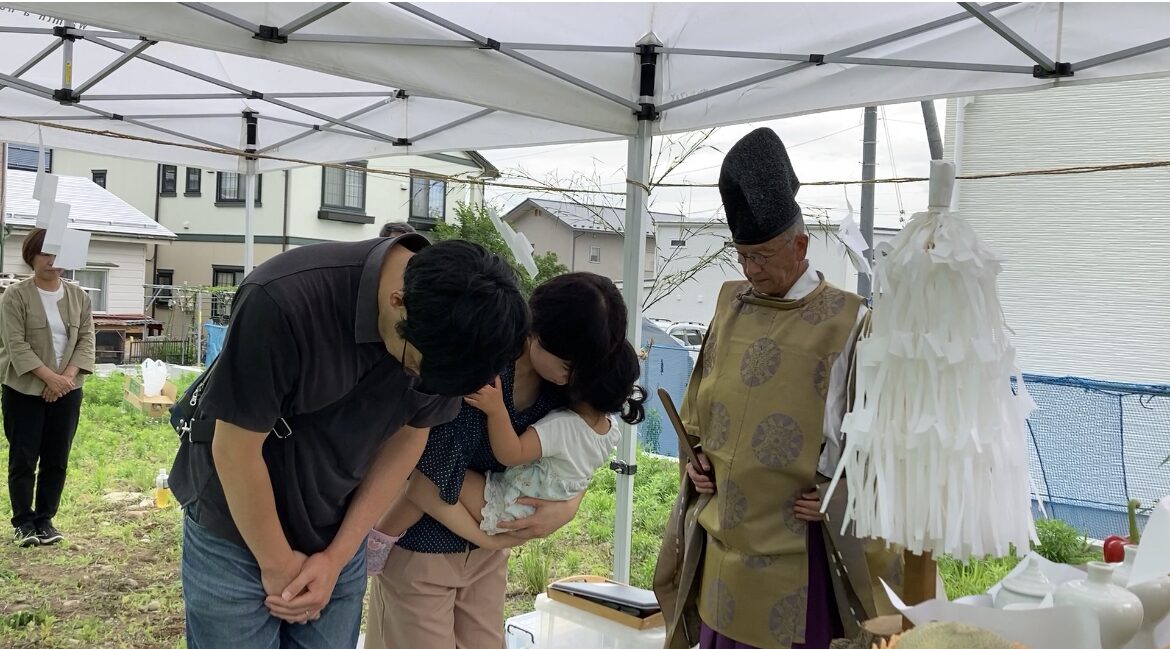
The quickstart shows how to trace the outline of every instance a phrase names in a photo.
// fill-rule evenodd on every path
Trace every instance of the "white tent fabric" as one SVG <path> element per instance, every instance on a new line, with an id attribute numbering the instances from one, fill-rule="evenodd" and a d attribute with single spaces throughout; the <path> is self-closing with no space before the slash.
<path id="1" fill-rule="evenodd" d="M 334 162 L 401 154 L 456 150 L 450 137 L 431 143 L 425 132 L 483 110 L 455 102 L 417 97 L 402 98 L 396 88 L 352 80 L 292 66 L 167 42 L 158 42 L 87 88 L 86 83 L 143 41 L 88 30 L 72 43 L 73 89 L 82 89 L 79 102 L 65 106 L 53 98 L 52 92 L 62 87 L 62 39 L 52 34 L 52 24 L 21 13 L 0 13 L 0 54 L 15 67 L 52 47 L 57 50 L 18 75 L 0 76 L 0 110 L 4 116 L 45 121 L 215 149 L 244 149 L 243 111 L 254 111 L 259 119 L 256 150 L 264 154 L 313 162 Z M 45 145 L 224 170 L 241 170 L 238 156 L 126 139 L 114 143 L 108 137 L 44 128 Z M 558 125 L 516 115 L 494 114 L 479 125 L 495 132 L 495 146 L 507 146 L 512 133 L 526 133 L 537 141 L 560 138 L 569 141 L 597 136 L 574 126 L 557 130 Z M 0 121 L 0 140 L 37 142 L 37 127 L 22 121 Z M 301 165 L 263 158 L 258 163 L 260 172 Z M 417 143 L 412 147 L 400 146 L 408 132 Z M 38 33 L 4 33 L 4 30 L 33 30 Z M 330 120 L 344 120 L 349 126 L 335 126 Z"/>
<path id="2" fill-rule="evenodd" d="M 627 235 L 623 285 L 631 312 L 630 340 L 638 344 L 644 254 L 640 235 L 645 213 L 650 138 L 655 135 L 860 106 L 1170 75 L 1170 4 L 1166 3 L 624 3 L 12 3 L 0 15 L 0 55 L 18 69 L 0 72 L 0 116 L 49 120 L 166 141 L 241 149 L 244 145 L 242 111 L 257 113 L 257 152 L 317 163 L 391 155 L 629 138 Z M 240 169 L 239 156 L 45 129 L 48 145 L 221 169 Z M 628 579 L 632 478 L 628 470 L 619 482 L 615 578 Z M 23 122 L 0 119 L 0 140 L 36 141 L 36 129 Z M 633 464 L 635 440 L 628 434 L 618 456 L 624 465 Z M 74 84 L 65 87 L 59 51 L 72 59 Z M 261 158 L 261 171 L 297 164 Z M 55 30 L 50 18 L 78 23 Z"/>
<path id="3" fill-rule="evenodd" d="M 655 135 L 849 107 L 1165 74 L 1170 70 L 1170 3 L 1004 3 L 966 8 L 950 3 L 451 3 L 412 5 L 405 3 L 272 3 L 11 3 L 7 7 L 84 23 L 74 49 L 74 77 L 80 85 L 122 54 L 114 49 L 140 46 L 139 36 L 161 42 L 81 93 L 82 106 L 123 115 L 176 115 L 138 121 L 220 144 L 242 146 L 238 113 L 249 108 L 261 115 L 261 150 L 307 129 L 271 119 L 321 127 L 328 121 L 279 104 L 292 104 L 335 118 L 370 108 L 350 123 L 367 130 L 331 129 L 269 150 L 272 154 L 317 161 L 334 161 L 382 155 L 614 139 L 635 135 L 639 103 L 637 42 L 658 41 Z M 94 117 L 94 113 L 5 90 L 4 115 Z M 8 33 L 0 41 L 5 61 L 21 62 L 60 39 L 50 33 Z M 61 87 L 60 57 L 50 57 L 18 77 L 50 91 Z M 16 11 L 0 15 L 0 26 L 53 31 L 49 22 Z M 162 154 L 152 149 L 151 159 L 225 167 L 193 152 Z M 225 99 L 103 100 L 110 96 L 191 95 L 219 94 Z M 1072 76 L 1036 78 L 1033 66 L 1072 63 Z M 382 92 L 381 97 L 287 97 L 290 92 Z M 146 61 L 146 56 L 208 75 L 217 82 L 203 81 Z M 115 131 L 170 137 L 133 124 L 97 122 Z M 0 137 L 27 140 L 27 128 L 7 124 Z M 269 42 L 254 37 L 266 25 L 288 42 Z M 108 141 L 70 141 L 70 146 L 109 150 Z M 289 165 L 261 160 L 261 170 Z M 1111 60 L 1138 47 L 1142 54 Z M 181 118 L 186 113 L 226 117 Z M 105 28 L 123 33 L 89 35 Z M 407 98 L 392 98 L 402 88 Z"/>

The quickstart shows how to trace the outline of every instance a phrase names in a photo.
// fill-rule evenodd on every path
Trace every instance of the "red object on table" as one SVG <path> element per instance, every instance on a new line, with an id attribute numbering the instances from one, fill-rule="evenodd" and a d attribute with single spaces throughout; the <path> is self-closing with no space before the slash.
<path id="1" fill-rule="evenodd" d="M 1124 550 L 1127 545 L 1137 545 L 1140 541 L 1140 531 L 1137 523 L 1136 512 L 1140 505 L 1139 501 L 1131 499 L 1128 504 L 1128 510 L 1130 533 L 1129 537 L 1111 536 L 1104 540 L 1103 553 L 1105 561 L 1109 563 L 1120 563 L 1124 561 L 1125 554 Z"/>
<path id="2" fill-rule="evenodd" d="M 1120 563 L 1124 561 L 1124 547 L 1130 544 L 1128 538 L 1114 535 L 1109 537 L 1104 541 L 1103 552 L 1105 561 L 1109 563 Z"/>

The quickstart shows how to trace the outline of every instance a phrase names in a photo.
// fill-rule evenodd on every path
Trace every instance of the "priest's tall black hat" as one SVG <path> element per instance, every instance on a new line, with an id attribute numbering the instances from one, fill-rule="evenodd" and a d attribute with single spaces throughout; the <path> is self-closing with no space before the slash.
<path id="1" fill-rule="evenodd" d="M 800 216 L 801 211 L 795 197 L 800 185 L 783 144 L 778 135 L 770 128 L 759 128 L 746 135 L 729 150 L 722 164 L 719 180 L 719 187 L 729 227 L 734 243 L 744 245 L 755 245 L 769 241 L 792 226 Z"/>

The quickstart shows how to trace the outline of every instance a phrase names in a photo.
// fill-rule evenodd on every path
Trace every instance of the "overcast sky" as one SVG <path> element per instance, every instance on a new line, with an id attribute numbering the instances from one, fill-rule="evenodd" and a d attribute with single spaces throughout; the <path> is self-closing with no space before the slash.
<path id="1" fill-rule="evenodd" d="M 748 131 L 760 126 L 772 127 L 785 143 L 801 183 L 824 180 L 861 179 L 863 108 L 720 128 L 707 143 L 724 152 Z M 494 150 L 481 152 L 507 176 L 510 170 L 522 169 L 534 178 L 568 177 L 580 174 L 597 178 L 605 190 L 624 191 L 626 143 L 612 142 Z M 879 107 L 877 162 L 877 178 L 929 175 L 929 151 L 919 103 Z M 927 183 L 877 186 L 875 196 L 875 226 L 897 227 L 902 212 L 906 218 L 925 207 Z M 717 188 L 659 188 L 651 197 L 652 210 L 700 217 L 721 214 Z M 716 183 L 723 153 L 706 149 L 692 156 L 666 181 L 680 183 Z M 846 215 L 845 190 L 840 187 L 805 187 L 800 190 L 797 198 L 802 205 L 830 208 L 829 217 L 836 222 Z M 524 195 L 514 190 L 488 189 L 488 199 L 507 209 L 524 199 Z M 860 185 L 848 186 L 848 197 L 858 217 L 860 205 Z M 945 131 L 945 101 L 935 102 L 941 129 Z"/>

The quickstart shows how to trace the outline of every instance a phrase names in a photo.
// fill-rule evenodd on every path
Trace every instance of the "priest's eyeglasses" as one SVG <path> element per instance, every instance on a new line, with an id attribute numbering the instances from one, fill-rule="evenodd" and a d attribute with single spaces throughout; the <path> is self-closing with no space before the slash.
<path id="1" fill-rule="evenodd" d="M 744 254 L 735 249 L 733 245 L 728 244 L 726 249 L 735 252 L 739 264 L 744 265 L 749 261 L 757 266 L 762 267 L 767 264 L 776 253 L 766 254 L 758 252 Z"/>

